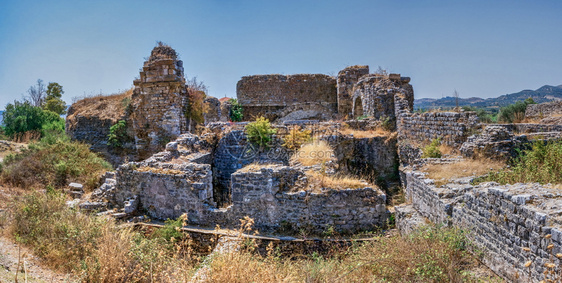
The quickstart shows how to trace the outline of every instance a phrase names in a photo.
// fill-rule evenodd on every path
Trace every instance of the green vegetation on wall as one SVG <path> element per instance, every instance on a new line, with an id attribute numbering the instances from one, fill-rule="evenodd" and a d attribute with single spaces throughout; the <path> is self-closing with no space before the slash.
<path id="1" fill-rule="evenodd" d="M 272 128 L 269 120 L 263 117 L 258 117 L 255 121 L 248 124 L 245 128 L 247 137 L 250 142 L 255 144 L 261 147 L 265 147 L 265 148 L 269 147 L 270 143 L 272 139 L 272 135 L 276 134 L 277 130 Z"/>
<path id="2" fill-rule="evenodd" d="M 513 165 L 509 168 L 503 169 L 497 172 L 492 172 L 487 176 L 476 181 L 478 182 L 493 181 L 503 184 L 525 183 L 536 182 L 543 184 L 551 183 L 554 184 L 562 184 L 562 141 L 549 141 L 551 142 L 535 141 L 530 149 L 519 152 L 519 156 L 512 161 Z"/>
<path id="3" fill-rule="evenodd" d="M 110 127 L 110 132 L 108 136 L 108 142 L 111 146 L 116 147 L 123 147 L 123 146 L 126 142 L 130 140 L 130 138 L 127 134 L 127 128 L 126 123 L 124 120 L 120 120 L 115 124 Z"/>
<path id="4" fill-rule="evenodd" d="M 432 140 L 430 144 L 425 147 L 424 147 L 423 151 L 422 158 L 441 158 L 442 154 L 439 148 L 441 144 L 441 140 L 442 139 L 439 138 Z"/>

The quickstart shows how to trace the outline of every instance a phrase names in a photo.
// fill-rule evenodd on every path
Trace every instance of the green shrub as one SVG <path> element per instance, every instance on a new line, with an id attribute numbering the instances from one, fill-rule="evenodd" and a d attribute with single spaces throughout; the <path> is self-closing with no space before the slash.
<path id="1" fill-rule="evenodd" d="M 261 147 L 269 147 L 272 137 L 278 130 L 272 128 L 269 120 L 263 117 L 259 117 L 255 121 L 248 124 L 245 128 L 247 137 L 250 142 L 255 144 Z"/>
<path id="2" fill-rule="evenodd" d="M 507 184 L 537 182 L 543 184 L 549 183 L 556 184 L 562 184 L 562 141 L 551 141 L 549 142 L 537 141 L 532 144 L 531 149 L 525 150 L 519 154 L 519 156 L 512 161 L 513 165 L 509 168 L 503 169 L 497 172 L 492 172 L 487 176 L 476 181 L 477 183 L 487 181 L 494 181 L 503 184 Z"/>
<path id="3" fill-rule="evenodd" d="M 437 139 L 432 140 L 432 142 L 423 149 L 422 159 L 423 158 L 441 158 L 442 154 L 439 148 L 441 143 L 441 139 L 437 137 Z"/>
<path id="4" fill-rule="evenodd" d="M 242 121 L 243 117 L 243 108 L 236 99 L 230 99 L 229 101 L 231 105 L 229 116 L 230 116 L 231 121 L 236 122 Z"/>
<path id="5" fill-rule="evenodd" d="M 110 127 L 110 132 L 108 136 L 108 142 L 111 146 L 116 147 L 123 147 L 123 146 L 126 142 L 130 140 L 130 138 L 127 133 L 127 128 L 126 123 L 124 120 L 120 120 L 115 124 Z"/>
<path id="6" fill-rule="evenodd" d="M 5 134 L 12 139 L 18 135 L 31 131 L 36 131 L 40 132 L 42 137 L 48 134 L 59 134 L 64 132 L 64 128 L 65 120 L 61 118 L 59 114 L 53 112 L 48 110 L 44 110 L 39 107 L 32 106 L 28 101 L 21 102 L 15 101 L 14 104 L 9 104 L 6 106 L 6 110 L 3 114 L 3 121 Z"/>
<path id="7" fill-rule="evenodd" d="M 501 108 L 498 115 L 498 121 L 508 123 L 518 123 L 522 121 L 525 117 L 525 112 L 528 104 L 536 104 L 532 98 L 529 98 L 522 102 L 520 101 L 515 103 Z"/>
<path id="8" fill-rule="evenodd" d="M 86 190 L 93 190 L 97 185 L 99 177 L 104 171 L 111 170 L 111 165 L 101 158 L 89 150 L 89 146 L 85 144 L 70 141 L 67 139 L 58 139 L 54 140 L 49 139 L 34 143 L 20 153 L 13 155 L 9 155 L 4 159 L 2 171 L 0 174 L 0 181 L 3 183 L 24 188 L 44 188 L 49 185 L 59 188 L 66 186 L 70 182 L 75 182 L 82 183 Z"/>

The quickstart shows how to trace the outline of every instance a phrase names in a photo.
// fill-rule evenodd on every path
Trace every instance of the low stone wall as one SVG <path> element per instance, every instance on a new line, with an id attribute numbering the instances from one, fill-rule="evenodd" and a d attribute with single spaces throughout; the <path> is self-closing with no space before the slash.
<path id="1" fill-rule="evenodd" d="M 240 171 L 232 175 L 233 191 L 233 212 L 240 217 L 247 215 L 253 218 L 257 227 L 269 230 L 283 230 L 298 231 L 302 229 L 316 233 L 321 233 L 331 228 L 341 232 L 353 232 L 369 230 L 384 226 L 387 214 L 386 205 L 386 196 L 380 190 L 373 188 L 338 190 L 326 189 L 322 193 L 298 192 L 287 192 L 294 184 L 302 173 L 289 167 L 280 166 L 273 168 L 263 168 L 257 171 L 250 172 Z"/>
<path id="2" fill-rule="evenodd" d="M 560 261 L 552 255 L 562 252 L 562 225 L 560 213 L 562 206 L 559 201 L 562 194 L 558 189 L 532 184 L 500 185 L 493 183 L 487 183 L 476 186 L 470 185 L 468 181 L 436 187 L 431 179 L 427 179 L 424 173 L 413 171 L 407 171 L 403 174 L 406 178 L 406 196 L 420 215 L 436 223 L 443 223 L 468 229 L 471 241 L 480 251 L 484 252 L 483 261 L 494 271 L 512 282 L 529 282 L 529 271 L 533 282 L 544 280 L 545 263 L 552 262 L 559 267 Z M 401 222 L 407 215 L 409 210 L 399 208 Z M 529 269 L 524 266 L 528 260 L 533 261 Z M 552 235 L 549 240 L 545 235 Z M 547 248 L 552 243 L 552 249 Z M 529 252 L 522 249 L 529 248 Z"/>
<path id="3" fill-rule="evenodd" d="M 400 139 L 406 139 L 419 142 L 427 142 L 440 137 L 444 143 L 451 145 L 459 145 L 466 141 L 467 137 L 473 134 L 479 129 L 480 125 L 479 120 L 475 112 L 429 112 L 425 113 L 401 114 L 398 118 L 398 131 Z"/>
<path id="4" fill-rule="evenodd" d="M 188 163 L 184 164 L 168 164 L 155 167 L 139 167 L 139 163 L 129 163 L 117 169 L 115 196 L 117 203 L 122 203 L 126 200 L 137 196 L 142 206 L 150 216 L 158 219 L 177 218 L 184 213 L 188 214 L 189 223 L 205 224 L 205 212 L 209 206 L 214 206 L 213 198 L 211 166 L 207 164 Z"/>
<path id="5" fill-rule="evenodd" d="M 499 124 L 496 126 L 500 126 L 504 127 L 510 131 L 522 134 L 529 133 L 552 132 L 562 132 L 562 125 L 543 124 L 529 123 L 519 123 L 517 124 Z"/>

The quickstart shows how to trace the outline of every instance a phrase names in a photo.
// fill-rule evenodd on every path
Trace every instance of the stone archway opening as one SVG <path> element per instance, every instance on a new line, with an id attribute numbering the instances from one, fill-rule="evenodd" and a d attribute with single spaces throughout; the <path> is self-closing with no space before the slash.
<path id="1" fill-rule="evenodd" d="M 363 116 L 363 107 L 362 100 L 360 96 L 356 96 L 353 101 L 353 103 L 352 114 L 353 118 L 357 118 Z"/>

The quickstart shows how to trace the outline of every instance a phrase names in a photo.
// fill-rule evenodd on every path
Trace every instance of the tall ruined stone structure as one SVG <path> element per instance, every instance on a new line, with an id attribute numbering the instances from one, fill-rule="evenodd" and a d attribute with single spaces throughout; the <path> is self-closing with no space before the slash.
<path id="1" fill-rule="evenodd" d="M 186 132 L 188 126 L 185 111 L 188 100 L 186 81 L 184 75 L 183 62 L 177 59 L 176 51 L 168 46 L 160 44 L 153 49 L 150 57 L 145 62 L 140 74 L 140 78 L 134 81 L 134 89 L 130 107 L 129 122 L 133 129 L 135 142 L 139 156 L 143 158 L 164 148 L 165 144 L 174 139 L 182 133 Z"/>
<path id="2" fill-rule="evenodd" d="M 338 112 L 342 118 L 346 116 L 350 118 L 354 117 L 353 116 L 352 111 L 352 98 L 355 85 L 359 80 L 362 77 L 369 74 L 369 66 L 361 66 L 358 65 L 354 66 L 347 67 L 339 72 L 337 78 L 337 90 Z"/>
<path id="3" fill-rule="evenodd" d="M 395 100 L 405 100 L 405 103 L 398 103 L 403 110 L 411 111 L 413 108 L 413 98 L 414 96 L 413 89 L 409 83 L 410 78 L 406 77 L 402 77 L 398 74 L 382 75 L 374 74 L 362 77 L 354 86 L 352 91 L 353 93 L 351 100 L 353 106 L 352 111 L 352 117 L 356 118 L 362 116 L 367 116 L 379 119 L 389 118 L 393 119 L 398 116 Z"/>

